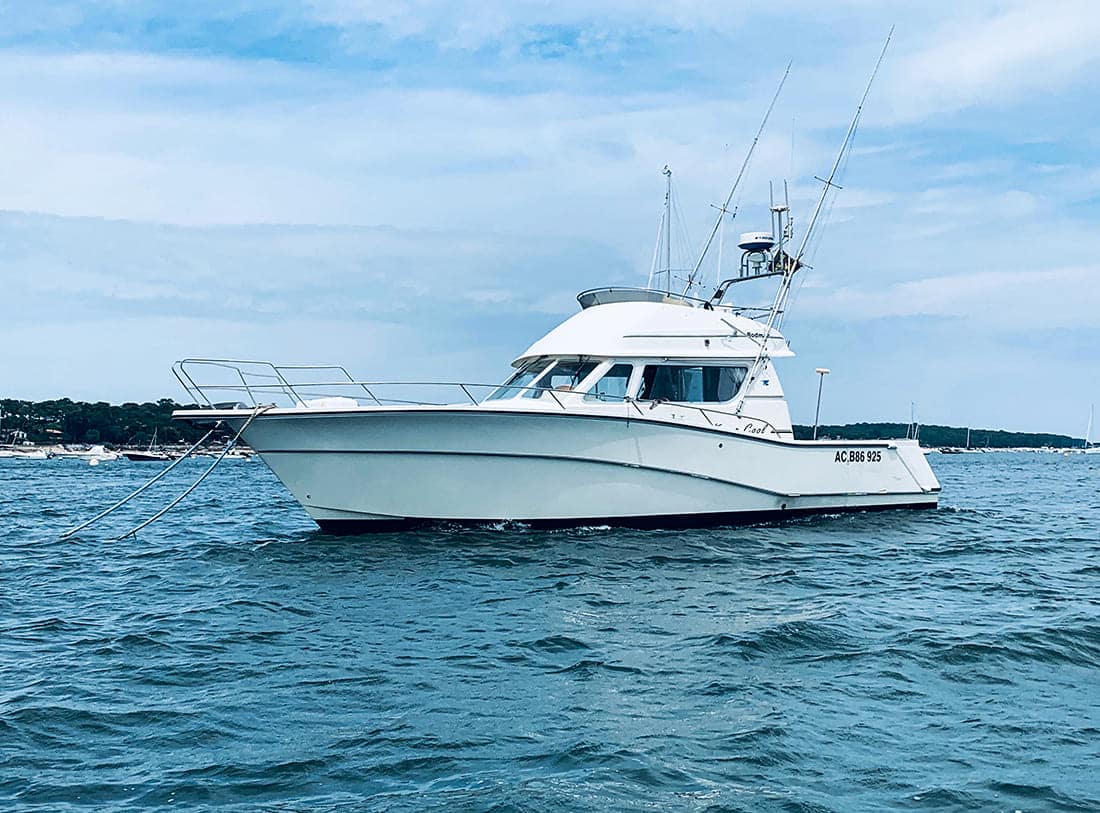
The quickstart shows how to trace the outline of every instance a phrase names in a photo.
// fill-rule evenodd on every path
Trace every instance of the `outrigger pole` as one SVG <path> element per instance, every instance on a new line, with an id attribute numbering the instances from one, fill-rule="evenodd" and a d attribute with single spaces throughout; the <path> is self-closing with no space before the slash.
<path id="1" fill-rule="evenodd" d="M 756 358 L 738 396 L 734 414 L 740 416 L 746 394 L 759 375 L 769 357 L 767 347 L 777 323 L 781 321 L 790 293 L 792 281 L 804 255 L 830 189 L 837 186 L 834 181 L 845 156 L 848 152 L 865 103 L 891 40 L 894 29 L 892 25 L 888 34 L 827 179 L 816 178 L 823 183 L 823 187 L 804 234 L 797 254 L 793 259 L 784 264 L 783 276 L 769 315 L 767 326 Z"/>
<path id="2" fill-rule="evenodd" d="M 695 283 L 696 278 L 714 240 L 720 229 L 725 215 L 729 213 L 729 206 L 738 188 L 764 129 L 790 72 L 792 63 L 789 62 L 783 74 L 754 138 L 744 159 L 738 174 L 723 205 L 719 209 L 719 214 L 697 262 L 689 276 L 683 295 L 688 296 Z"/>

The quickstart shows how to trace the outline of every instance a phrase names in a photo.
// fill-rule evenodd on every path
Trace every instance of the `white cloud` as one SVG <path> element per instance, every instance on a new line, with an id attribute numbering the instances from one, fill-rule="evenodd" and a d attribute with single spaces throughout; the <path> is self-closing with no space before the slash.
<path id="1" fill-rule="evenodd" d="M 808 316 L 841 319 L 854 322 L 912 316 L 955 317 L 1002 332 L 1023 333 L 1054 328 L 1095 327 L 1100 309 L 1100 266 L 1069 266 L 1027 270 L 989 270 L 928 277 L 877 288 L 849 286 L 832 290 L 818 288 L 808 289 L 798 305 Z"/>
<path id="2" fill-rule="evenodd" d="M 478 228 L 604 240 L 632 250 L 645 270 L 652 219 L 661 197 L 660 167 L 671 162 L 689 215 L 704 223 L 711 217 L 707 202 L 720 199 L 763 106 L 666 94 L 633 95 L 542 93 L 502 95 L 465 90 L 353 88 L 318 71 L 169 57 L 93 55 L 60 58 L 0 52 L 0 98 L 13 120 L 0 134 L 0 209 L 196 225 L 256 222 L 398 224 L 408 227 Z M 788 139 L 784 135 L 764 139 L 755 166 L 789 162 Z M 799 156 L 809 164 L 819 149 L 809 137 L 802 139 Z M 255 99 L 241 90 L 256 81 Z"/>
<path id="3" fill-rule="evenodd" d="M 945 15 L 929 14 L 929 18 L 943 21 L 928 32 L 923 46 L 890 57 L 884 70 L 887 88 L 882 97 L 895 114 L 909 121 L 972 106 L 987 107 L 999 105 L 1019 96 L 1047 94 L 1066 85 L 1089 78 L 1089 71 L 1100 59 L 1096 44 L 1100 39 L 1100 15 L 1093 0 L 1059 0 L 1055 2 L 1032 2 L 1014 3 L 990 15 L 987 8 L 963 5 Z"/>
<path id="4" fill-rule="evenodd" d="M 377 26 L 393 37 L 429 37 L 447 49 L 474 50 L 521 35 L 541 26 L 566 26 L 581 28 L 593 43 L 607 43 L 610 34 L 646 28 L 663 27 L 670 30 L 687 31 L 711 30 L 732 31 L 740 27 L 749 15 L 746 10 L 702 0 L 667 0 L 663 2 L 639 2 L 635 0 L 609 0 L 596 5 L 582 0 L 561 0 L 551 3 L 540 0 L 483 0 L 474 13 L 469 6 L 440 4 L 424 0 L 413 2 L 387 2 L 383 0 L 306 0 L 304 7 L 308 15 L 318 21 L 343 27 Z"/>
<path id="5" fill-rule="evenodd" d="M 1007 189 L 993 193 L 981 188 L 959 186 L 925 189 L 913 196 L 910 211 L 919 218 L 933 216 L 941 225 L 995 221 L 1003 222 L 1031 216 L 1039 211 L 1041 200 L 1035 193 L 1017 189 Z"/>

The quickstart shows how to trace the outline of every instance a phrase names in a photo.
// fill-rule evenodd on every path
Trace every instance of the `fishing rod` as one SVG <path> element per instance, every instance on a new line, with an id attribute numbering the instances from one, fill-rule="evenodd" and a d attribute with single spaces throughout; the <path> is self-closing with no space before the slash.
<path id="1" fill-rule="evenodd" d="M 809 221 L 797 254 L 784 265 L 782 280 L 775 296 L 760 348 L 748 375 L 737 397 L 737 403 L 734 413 L 739 416 L 744 404 L 745 396 L 761 373 L 769 357 L 767 347 L 777 323 L 784 311 L 789 297 L 793 278 L 801 263 L 826 199 L 831 189 L 836 187 L 835 178 L 849 149 L 860 119 L 863 108 L 892 38 L 895 29 L 892 25 L 884 43 L 827 179 L 817 178 L 824 185 Z"/>
<path id="2" fill-rule="evenodd" d="M 719 209 L 719 214 L 706 242 L 700 256 L 687 280 L 683 295 L 687 296 L 696 284 L 695 280 L 726 215 L 730 204 L 746 171 L 756 147 L 790 72 L 792 63 L 788 62 L 784 72 L 753 140 L 744 159 L 739 172 L 724 203 Z"/>

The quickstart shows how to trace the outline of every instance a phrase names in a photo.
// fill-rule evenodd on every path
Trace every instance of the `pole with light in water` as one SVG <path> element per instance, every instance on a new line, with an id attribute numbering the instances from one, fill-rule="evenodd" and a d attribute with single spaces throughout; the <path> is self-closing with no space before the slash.
<path id="1" fill-rule="evenodd" d="M 819 386 L 817 398 L 817 404 L 815 412 L 815 419 L 813 431 L 813 440 L 817 439 L 819 423 L 820 410 L 823 382 L 825 375 L 829 374 L 830 370 L 826 368 L 818 368 L 814 371 L 819 375 Z"/>

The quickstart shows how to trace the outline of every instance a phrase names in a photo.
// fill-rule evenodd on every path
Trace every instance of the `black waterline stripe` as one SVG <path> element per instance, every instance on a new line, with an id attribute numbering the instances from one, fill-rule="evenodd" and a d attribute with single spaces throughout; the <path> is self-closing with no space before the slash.
<path id="1" fill-rule="evenodd" d="M 933 503 L 919 502 L 889 505 L 846 507 L 832 507 L 740 512 L 718 512 L 695 514 L 655 515 L 632 517 L 566 518 L 526 520 L 487 519 L 405 518 L 389 520 L 372 520 L 338 519 L 314 520 L 324 532 L 336 534 L 353 534 L 367 532 L 381 532 L 443 526 L 459 526 L 464 527 L 494 525 L 503 522 L 515 522 L 537 529 L 545 529 L 607 525 L 612 526 L 648 529 L 668 529 L 753 524 L 815 515 L 890 510 L 916 510 L 933 508 Z"/>

